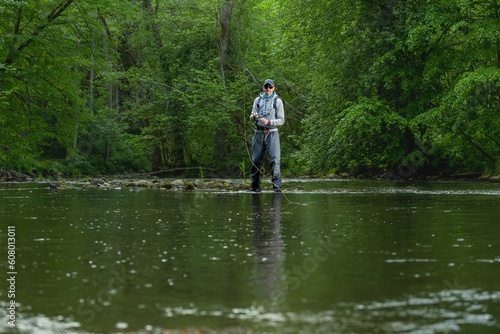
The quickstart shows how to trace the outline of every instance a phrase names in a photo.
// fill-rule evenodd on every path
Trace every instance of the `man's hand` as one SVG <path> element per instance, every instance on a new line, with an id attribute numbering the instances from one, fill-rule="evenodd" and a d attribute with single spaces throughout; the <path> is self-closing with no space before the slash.
<path id="1" fill-rule="evenodd" d="M 264 118 L 261 118 L 260 121 L 262 124 L 267 125 L 268 125 L 270 121 Z"/>

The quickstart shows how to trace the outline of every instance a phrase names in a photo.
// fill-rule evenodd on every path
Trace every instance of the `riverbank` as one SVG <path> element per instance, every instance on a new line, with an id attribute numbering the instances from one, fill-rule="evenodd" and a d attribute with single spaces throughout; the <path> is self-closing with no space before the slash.
<path id="1" fill-rule="evenodd" d="M 238 179 L 227 179 L 221 178 L 204 180 L 202 179 L 179 179 L 152 177 L 137 178 L 136 175 L 124 176 L 90 177 L 75 179 L 66 179 L 58 176 L 50 179 L 38 178 L 29 175 L 14 171 L 0 171 L 0 183 L 5 182 L 17 182 L 21 183 L 28 182 L 46 182 L 48 187 L 52 189 L 64 189 L 78 187 L 83 187 L 109 189 L 115 189 L 128 188 L 133 190 L 137 190 L 147 188 L 173 190 L 188 190 L 186 191 L 198 190 L 243 191 L 248 189 L 250 184 L 250 180 Z M 367 177 L 363 175 L 355 176 L 345 173 L 339 175 L 335 174 L 324 177 L 313 177 L 316 179 L 323 179 L 328 180 L 335 179 L 344 180 L 357 179 L 399 182 L 425 182 L 448 181 L 487 182 L 496 183 L 500 183 L 500 175 L 491 174 L 469 173 L 460 173 L 448 175 L 416 177 L 414 178 L 404 178 L 398 175 L 387 173 L 377 176 Z M 272 190 L 271 185 L 264 181 L 262 185 L 263 190 Z M 309 176 L 302 176 L 297 179 L 309 179 L 314 178 Z M 149 176 L 143 174 L 140 176 Z"/>

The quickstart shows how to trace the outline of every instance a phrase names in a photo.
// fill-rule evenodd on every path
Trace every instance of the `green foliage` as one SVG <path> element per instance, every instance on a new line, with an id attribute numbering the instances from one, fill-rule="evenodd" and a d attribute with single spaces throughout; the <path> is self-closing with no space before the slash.
<path id="1" fill-rule="evenodd" d="M 335 28 L 333 21 L 323 20 L 309 28 L 315 30 L 313 40 L 318 41 L 314 52 L 321 70 L 312 72 L 316 76 L 309 79 L 310 94 L 307 101 L 310 111 L 303 123 L 302 149 L 296 155 L 311 171 L 318 172 L 334 170 L 356 172 L 361 170 L 394 169 L 397 165 L 411 164 L 414 171 L 473 171 L 493 170 L 499 158 L 498 91 L 496 78 L 499 62 L 498 44 L 500 40 L 498 8 L 486 2 L 456 1 L 443 0 L 430 2 L 371 2 L 359 1 L 351 2 L 353 10 L 345 10 L 341 1 L 333 1 L 331 8 L 337 8 L 336 16 L 342 18 L 341 28 Z M 330 11 L 327 7 L 322 11 L 317 7 L 305 12 L 302 22 Z M 386 107 L 371 109 L 367 101 L 378 101 Z M 308 34 L 303 37 L 307 44 L 311 35 L 307 27 Z M 377 118 L 374 109 L 385 111 Z M 363 137 L 376 139 L 365 143 Z"/>
<path id="2" fill-rule="evenodd" d="M 150 164 L 140 144 L 134 141 L 134 137 L 124 133 L 123 124 L 116 121 L 119 117 L 115 110 L 105 108 L 97 111 L 89 123 L 88 129 L 85 133 L 81 133 L 81 139 L 78 146 L 78 151 L 81 155 L 73 163 L 75 168 L 83 174 L 92 174 L 96 173 L 111 174 L 129 172 L 143 172 L 151 169 Z"/>
<path id="3" fill-rule="evenodd" d="M 422 139 L 432 141 L 435 150 L 449 161 L 449 164 L 457 168 L 465 168 L 476 171 L 495 170 L 495 165 L 500 154 L 500 148 L 498 137 L 500 130 L 500 119 L 498 115 L 498 111 L 500 92 L 500 68 L 483 68 L 470 72 L 465 73 L 447 93 L 441 100 L 441 104 L 416 118 L 413 122 L 414 128 L 425 128 L 426 132 L 421 135 Z"/>
<path id="4" fill-rule="evenodd" d="M 404 145 L 403 138 L 406 120 L 398 115 L 387 105 L 377 100 L 361 99 L 358 103 L 342 111 L 337 117 L 339 121 L 333 129 L 329 142 L 330 147 L 329 151 L 331 166 L 336 170 L 346 170 L 353 173 L 371 173 L 384 171 L 398 163 L 404 154 Z"/>
<path id="5" fill-rule="evenodd" d="M 240 171 L 240 177 L 241 175 L 246 183 L 247 177 L 250 173 L 247 168 L 247 166 L 246 159 L 243 159 L 238 166 L 238 167 Z"/>
<path id="6" fill-rule="evenodd" d="M 415 172 L 498 171 L 500 152 L 500 72 L 500 13 L 497 1 L 438 0 L 434 1 L 286 0 L 275 2 L 252 0 L 242 2 L 205 0 L 194 2 L 186 0 L 146 1 L 135 2 L 106 0 L 33 2 L 11 0 L 0 3 L 0 167 L 43 173 L 85 174 L 156 170 L 175 167 L 209 167 L 243 173 L 241 161 L 249 161 L 248 150 L 252 128 L 247 123 L 253 100 L 261 90 L 262 80 L 271 77 L 277 82 L 277 92 L 285 102 L 286 124 L 281 130 L 283 172 L 321 174 L 330 172 L 377 173 L 410 165 Z"/>

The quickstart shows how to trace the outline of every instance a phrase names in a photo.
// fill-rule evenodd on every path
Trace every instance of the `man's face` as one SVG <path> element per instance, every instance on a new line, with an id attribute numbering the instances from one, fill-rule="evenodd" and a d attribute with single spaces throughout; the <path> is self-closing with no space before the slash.
<path id="1" fill-rule="evenodd" d="M 264 87 L 264 91 L 267 96 L 273 95 L 272 94 L 274 91 L 275 87 L 270 85 L 271 84 L 265 84 Z"/>

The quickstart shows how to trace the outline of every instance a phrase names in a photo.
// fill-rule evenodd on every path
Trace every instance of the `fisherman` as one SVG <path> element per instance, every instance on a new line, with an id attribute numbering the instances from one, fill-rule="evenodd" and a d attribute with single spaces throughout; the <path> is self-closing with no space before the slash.
<path id="1" fill-rule="evenodd" d="M 269 79 L 264 81 L 263 92 L 254 100 L 252 112 L 250 119 L 256 123 L 255 130 L 252 140 L 252 167 L 251 171 L 252 183 L 250 191 L 257 192 L 261 192 L 261 169 L 265 151 L 267 150 L 271 167 L 272 181 L 274 192 L 281 192 L 282 181 L 280 167 L 280 141 L 278 127 L 284 124 L 285 119 L 283 101 L 279 98 L 275 92 L 275 85 L 273 80 Z"/>

